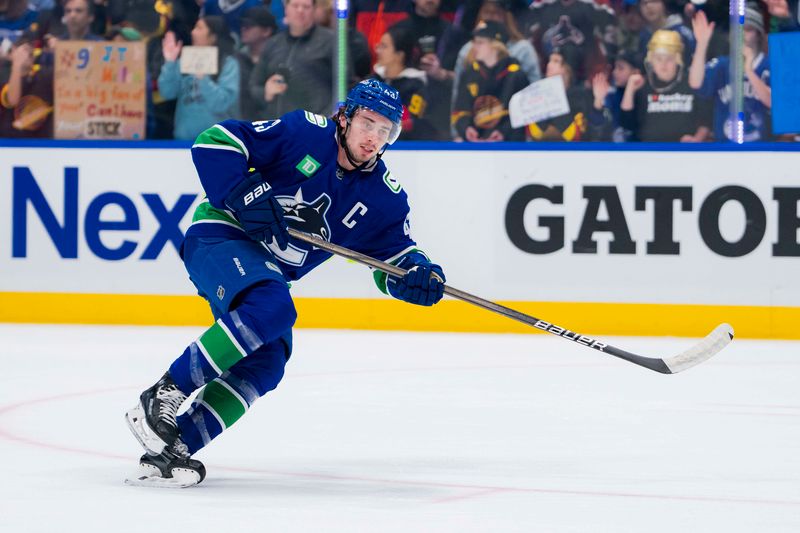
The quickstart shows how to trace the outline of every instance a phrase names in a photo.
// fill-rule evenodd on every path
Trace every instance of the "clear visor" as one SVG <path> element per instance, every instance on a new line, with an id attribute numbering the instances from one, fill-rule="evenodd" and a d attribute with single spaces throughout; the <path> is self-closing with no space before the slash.
<path id="1" fill-rule="evenodd" d="M 392 122 L 387 118 L 379 114 L 374 112 L 369 115 L 361 112 L 364 108 L 359 108 L 358 110 L 350 120 L 351 127 L 358 130 L 363 134 L 373 136 L 379 144 L 393 144 L 397 139 L 401 131 L 401 124 Z"/>

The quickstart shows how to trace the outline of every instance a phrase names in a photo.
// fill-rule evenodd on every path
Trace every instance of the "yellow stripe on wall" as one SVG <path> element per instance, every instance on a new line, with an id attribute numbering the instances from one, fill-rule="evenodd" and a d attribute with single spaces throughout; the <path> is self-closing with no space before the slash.
<path id="1" fill-rule="evenodd" d="M 570 302 L 499 302 L 504 305 L 577 332 L 598 335 L 683 336 L 701 338 L 719 323 L 729 322 L 739 338 L 800 339 L 800 307 L 733 306 Z M 75 324 L 104 324 L 208 326 L 214 321 L 203 299 L 193 296 L 39 293 L 0 292 L 0 322 Z M 343 299 L 297 298 L 296 305 L 299 315 L 297 327 L 314 328 L 511 333 L 538 333 L 537 329 L 459 301 L 446 300 L 429 309 L 386 299 Z"/>
<path id="2" fill-rule="evenodd" d="M 35 293 L 0 292 L 0 322 L 44 323 L 65 324 L 113 324 L 182 326 L 195 325 L 211 325 L 213 321 L 208 305 L 198 296 L 182 296 L 111 294 Z"/>

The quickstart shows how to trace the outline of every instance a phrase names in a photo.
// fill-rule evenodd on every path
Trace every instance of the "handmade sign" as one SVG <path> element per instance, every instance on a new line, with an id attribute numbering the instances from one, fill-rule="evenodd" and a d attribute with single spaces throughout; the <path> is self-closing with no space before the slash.
<path id="1" fill-rule="evenodd" d="M 143 139 L 145 135 L 146 101 L 145 46 L 140 42 L 119 42 L 59 41 L 55 48 L 54 97 L 55 118 L 54 137 L 62 139 Z"/>
<path id="2" fill-rule="evenodd" d="M 533 123 L 566 114 L 570 111 L 562 79 L 560 75 L 545 78 L 532 83 L 527 87 L 516 93 L 511 98 L 509 104 L 509 114 L 512 127 L 517 128 Z"/>
<path id="3" fill-rule="evenodd" d="M 218 73 L 218 49 L 214 46 L 183 46 L 180 58 L 180 71 L 183 74 L 200 75 L 214 75 Z"/>

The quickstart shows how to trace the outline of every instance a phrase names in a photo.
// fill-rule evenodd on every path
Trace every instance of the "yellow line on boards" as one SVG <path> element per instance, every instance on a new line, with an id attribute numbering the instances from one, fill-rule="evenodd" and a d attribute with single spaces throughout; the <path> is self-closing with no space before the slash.
<path id="1" fill-rule="evenodd" d="M 37 293 L 24 293 L 6 292 L 0 294 L 0 322 L 46 323 L 63 324 L 113 324 L 182 326 L 197 325 L 210 325 L 213 321 L 208 305 L 198 296 L 181 296 L 118 294 Z"/>
<path id="2" fill-rule="evenodd" d="M 800 307 L 734 306 L 700 305 L 564 302 L 498 302 L 519 311 L 576 331 L 593 335 L 623 335 L 703 337 L 719 323 L 727 322 L 732 325 L 738 338 L 800 339 Z M 41 293 L 1 292 L 0 297 L 0 322 L 23 323 L 155 325 L 206 326 L 213 322 L 206 302 L 197 296 Z M 507 333 L 537 333 L 537 329 L 459 301 L 445 300 L 431 308 L 419 307 L 388 299 L 352 299 L 296 298 L 295 302 L 299 316 L 297 327 L 314 328 Z"/>

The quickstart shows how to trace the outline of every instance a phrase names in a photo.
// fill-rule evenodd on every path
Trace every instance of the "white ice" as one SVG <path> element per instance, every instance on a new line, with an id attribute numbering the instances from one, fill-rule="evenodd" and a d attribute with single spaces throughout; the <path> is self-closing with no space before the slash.
<path id="1" fill-rule="evenodd" d="M 0 531 L 7 533 L 62 532 L 93 533 L 226 531 L 232 533 L 269 532 L 800 532 L 800 343 L 737 340 L 712 360 L 678 375 L 664 376 L 552 336 L 435 334 L 296 330 L 294 353 L 280 388 L 261 400 L 236 425 L 196 456 L 206 464 L 209 477 L 199 486 L 178 491 L 124 486 L 142 451 L 124 424 L 123 413 L 202 329 L 170 328 L 0 325 L 3 369 L 0 373 Z M 694 339 L 607 338 L 614 346 L 650 356 L 672 355 L 691 345 Z"/>

